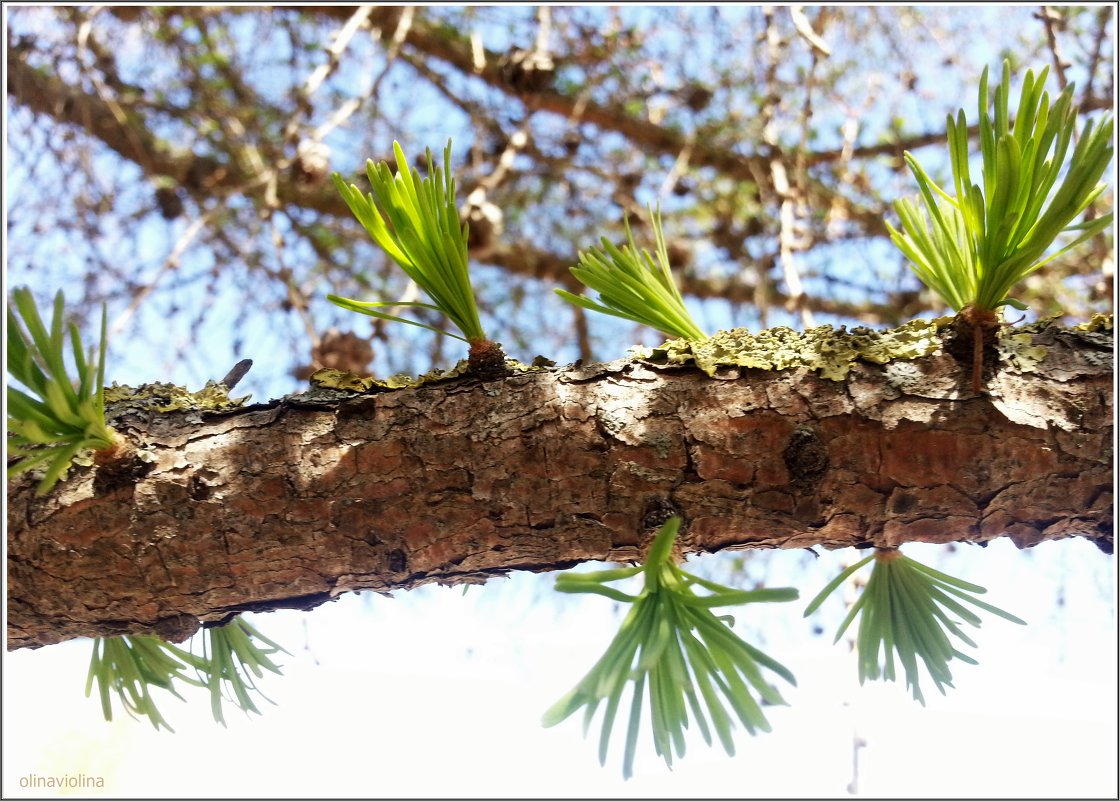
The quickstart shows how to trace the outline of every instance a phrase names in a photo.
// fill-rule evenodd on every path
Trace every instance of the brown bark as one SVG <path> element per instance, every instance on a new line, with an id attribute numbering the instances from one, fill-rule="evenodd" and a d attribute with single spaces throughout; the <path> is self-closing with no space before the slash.
<path id="1" fill-rule="evenodd" d="M 1035 338 L 1048 347 L 1047 358 L 1029 375 L 1003 363 L 987 377 L 986 396 L 971 393 L 968 370 L 947 354 L 881 365 L 856 363 L 846 381 L 832 382 L 807 371 L 730 370 L 713 380 L 696 370 L 627 362 L 520 374 L 493 383 L 463 379 L 335 401 L 283 400 L 201 419 L 165 413 L 116 425 L 153 462 L 73 469 L 70 478 L 46 498 L 35 498 L 30 478 L 8 488 L 8 648 L 46 645 L 79 636 L 154 632 L 173 640 L 237 611 L 313 607 L 345 592 L 473 582 L 512 570 L 551 571 L 587 560 L 638 560 L 650 529 L 672 513 L 683 514 L 685 552 L 746 548 L 839 547 L 1012 538 L 1021 548 L 1049 539 L 1084 535 L 1109 548 L 1112 541 L 1112 346 L 1051 327 Z"/>

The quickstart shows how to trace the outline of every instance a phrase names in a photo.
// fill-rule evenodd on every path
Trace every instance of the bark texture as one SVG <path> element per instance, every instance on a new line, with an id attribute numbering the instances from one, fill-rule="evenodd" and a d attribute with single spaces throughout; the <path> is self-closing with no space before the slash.
<path id="1" fill-rule="evenodd" d="M 907 542 L 985 541 L 1007 535 L 1021 548 L 1049 539 L 1084 536 L 1109 549 L 1113 540 L 1112 342 L 1048 328 L 1034 339 L 1047 348 L 1046 359 L 1028 374 L 1004 363 L 986 377 L 985 396 L 970 392 L 970 371 L 946 354 L 882 365 L 856 363 L 846 381 L 832 382 L 805 370 L 730 369 L 712 379 L 697 370 L 629 361 L 524 374 L 486 383 L 467 378 L 318 404 L 287 399 L 218 415 L 159 414 L 118 426 L 150 460 L 72 470 L 69 480 L 45 498 L 35 498 L 30 479 L 8 487 L 8 648 L 35 647 L 81 636 L 153 633 L 174 641 L 237 611 L 313 607 L 351 590 L 386 591 L 429 583 L 475 582 L 512 570 L 550 571 L 588 560 L 637 560 L 652 529 L 673 513 L 684 515 L 681 543 L 685 552 L 746 548 L 889 546 Z"/>

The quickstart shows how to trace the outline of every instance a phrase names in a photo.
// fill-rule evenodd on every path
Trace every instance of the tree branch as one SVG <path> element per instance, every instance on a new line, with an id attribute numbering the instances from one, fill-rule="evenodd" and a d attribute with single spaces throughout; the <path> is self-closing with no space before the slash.
<path id="1" fill-rule="evenodd" d="M 500 68 L 500 55 L 486 52 L 485 67 L 480 71 L 474 68 L 469 39 L 456 37 L 444 30 L 437 31 L 420 21 L 409 33 L 408 43 L 432 58 L 447 62 L 468 75 L 473 74 L 489 85 L 521 99 L 531 108 L 550 112 L 620 134 L 645 150 L 675 156 L 690 143 L 687 135 L 580 97 L 575 97 L 547 88 L 526 95 L 510 84 Z M 691 163 L 696 167 L 710 167 L 729 177 L 744 181 L 755 181 L 759 170 L 765 172 L 773 159 L 787 157 L 775 148 L 771 154 L 745 155 L 698 140 L 692 146 Z M 849 219 L 858 222 L 869 235 L 886 235 L 881 210 L 864 208 L 834 189 L 812 180 L 806 188 L 810 196 L 819 204 L 825 206 L 835 203 L 844 207 Z"/>
<path id="2" fill-rule="evenodd" d="M 209 191 L 248 191 L 254 186 L 264 191 L 263 176 L 250 175 L 234 160 L 224 162 L 212 157 L 169 149 L 150 134 L 150 126 L 137 107 L 123 101 L 116 101 L 126 114 L 126 124 L 121 123 L 99 98 L 44 72 L 34 69 L 19 57 L 18 48 L 8 48 L 9 93 L 16 102 L 59 122 L 78 126 L 123 157 L 156 175 L 166 176 L 185 186 L 203 185 Z M 524 243 L 498 243 L 486 255 L 485 262 L 515 274 L 570 286 L 569 268 L 578 261 L 575 253 L 559 254 L 538 249 Z M 351 215 L 342 198 L 328 185 L 317 187 L 295 182 L 285 173 L 275 175 L 277 202 L 349 220 Z M 901 322 L 896 314 L 902 303 L 849 302 L 808 297 L 804 302 L 812 311 L 868 321 Z M 682 293 L 698 298 L 720 298 L 735 302 L 750 302 L 754 296 L 753 284 L 684 274 L 679 279 Z M 788 297 L 774 286 L 768 295 L 775 304 L 785 303 Z M 128 93 L 139 98 L 140 91 Z"/>
<path id="3" fill-rule="evenodd" d="M 1083 536 L 1112 547 L 1112 339 L 1049 327 L 1033 337 L 1047 355 L 1031 374 L 1001 363 L 988 380 L 986 397 L 968 392 L 968 371 L 946 354 L 880 365 L 856 361 L 845 381 L 831 381 L 805 370 L 730 369 L 714 380 L 693 369 L 628 361 L 524 374 L 486 384 L 467 378 L 339 400 L 294 397 L 218 415 L 154 414 L 113 423 L 145 457 L 106 467 L 74 468 L 68 481 L 46 498 L 35 498 L 33 480 L 23 476 L 8 487 L 8 648 L 35 647 L 81 636 L 151 633 L 182 640 L 200 624 L 239 611 L 313 607 L 348 591 L 407 589 L 421 584 L 478 582 L 510 570 L 553 571 L 586 560 L 637 560 L 652 528 L 673 512 L 685 516 L 685 552 L 746 548 L 893 546 L 905 542 L 981 542 L 1006 535 L 1022 548 L 1050 539 Z"/>

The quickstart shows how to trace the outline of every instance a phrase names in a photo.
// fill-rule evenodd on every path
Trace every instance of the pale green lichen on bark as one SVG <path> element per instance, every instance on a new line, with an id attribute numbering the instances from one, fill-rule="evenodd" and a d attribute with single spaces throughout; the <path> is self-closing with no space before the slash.
<path id="1" fill-rule="evenodd" d="M 855 363 L 860 360 L 883 364 L 895 360 L 917 359 L 937 352 L 941 346 L 941 332 L 951 323 L 952 317 L 943 317 L 932 320 L 915 320 L 894 329 L 880 331 L 859 327 L 851 330 L 824 325 L 800 333 L 786 327 L 778 327 L 755 333 L 742 328 L 721 331 L 701 342 L 675 339 L 653 348 L 632 347 L 630 354 L 637 359 L 672 364 L 694 364 L 711 377 L 721 367 L 744 367 L 771 370 L 798 368 L 818 370 L 823 378 L 836 381 L 844 380 Z"/>
<path id="2" fill-rule="evenodd" d="M 416 376 L 397 374 L 384 379 L 379 379 L 373 376 L 362 376 L 351 371 L 344 371 L 333 368 L 323 368 L 313 373 L 309 379 L 312 386 L 311 393 L 327 390 L 360 394 L 380 390 L 388 390 L 418 387 L 464 376 L 469 373 L 470 366 L 468 360 L 460 360 L 455 366 L 447 370 L 435 369 Z M 514 373 L 537 372 L 555 365 L 551 360 L 538 355 L 530 365 L 511 359 L 506 359 L 506 366 Z"/>
<path id="3" fill-rule="evenodd" d="M 154 412 L 167 413 L 179 411 L 225 411 L 241 407 L 252 396 L 248 395 L 238 398 L 231 398 L 229 389 L 219 382 L 208 381 L 202 389 L 192 392 L 182 386 L 163 382 L 146 383 L 136 387 L 114 384 L 104 390 L 107 417 L 118 417 L 129 412 Z"/>
<path id="4" fill-rule="evenodd" d="M 309 380 L 313 388 L 330 389 L 354 393 L 364 393 L 376 389 L 391 389 L 412 388 L 465 375 L 468 369 L 468 361 L 460 360 L 454 367 L 448 370 L 435 369 L 415 377 L 404 374 L 397 374 L 384 379 L 378 379 L 373 376 L 362 376 L 351 371 L 344 371 L 333 368 L 323 368 L 312 374 Z"/>
<path id="5" fill-rule="evenodd" d="M 805 368 L 818 371 L 823 379 L 843 381 L 858 360 L 881 364 L 930 356 L 941 348 L 943 332 L 954 318 L 943 317 L 930 320 L 914 320 L 892 330 L 819 326 L 800 333 L 783 326 L 754 333 L 742 328 L 721 331 L 704 341 L 673 339 L 652 348 L 636 346 L 629 350 L 631 358 L 672 365 L 694 364 L 711 377 L 722 367 L 743 367 L 771 370 Z M 115 384 L 104 389 L 107 419 L 119 418 L 131 412 L 221 412 L 242 407 L 251 396 L 231 398 L 229 390 L 220 382 L 210 381 L 195 393 L 172 383 L 156 382 L 133 387 Z M 434 369 L 419 375 L 396 374 L 383 379 L 330 368 L 319 369 L 310 378 L 311 389 L 288 397 L 295 400 L 326 401 L 372 392 L 419 387 L 466 376 L 469 362 L 461 360 L 449 369 Z M 1035 335 L 1053 323 L 1048 319 L 1021 326 L 1001 328 L 996 345 L 1001 360 L 1022 372 L 1035 372 L 1045 358 L 1046 348 L 1032 343 Z M 1089 333 L 1112 332 L 1114 315 L 1100 313 L 1068 330 Z M 507 363 L 513 373 L 539 372 L 555 365 L 553 361 L 537 356 L 530 365 L 508 358 Z"/>
<path id="6" fill-rule="evenodd" d="M 803 368 L 818 371 L 823 379 L 843 381 L 857 361 L 879 364 L 919 359 L 937 353 L 954 318 L 946 316 L 929 320 L 917 319 L 890 330 L 820 326 L 801 333 L 784 326 L 753 333 L 743 328 L 720 331 L 704 341 L 673 339 L 651 348 L 635 346 L 628 353 L 634 359 L 669 365 L 695 365 L 711 377 L 721 368 L 742 367 L 770 370 Z M 449 370 L 436 369 L 415 377 L 401 374 L 382 379 L 325 367 L 311 376 L 311 393 L 331 391 L 346 395 L 404 388 L 414 388 L 466 375 L 467 361 L 461 361 Z M 996 345 L 1001 361 L 1022 372 L 1035 372 L 1046 356 L 1046 347 L 1034 343 L 1035 335 L 1054 323 L 1048 319 L 1021 326 L 1000 328 Z M 1068 330 L 1089 333 L 1111 332 L 1113 324 L 1112 314 L 1096 314 L 1092 319 Z M 506 360 L 514 373 L 534 372 L 553 365 L 539 356 L 532 364 Z"/>
<path id="7" fill-rule="evenodd" d="M 997 337 L 997 349 L 1001 363 L 1013 365 L 1019 372 L 1027 373 L 1034 372 L 1045 359 L 1047 352 L 1045 347 L 1033 344 L 1036 330 L 1027 330 L 1023 327 L 1019 329 L 1001 328 Z"/>
<path id="8" fill-rule="evenodd" d="M 1073 326 L 1073 330 L 1090 332 L 1113 331 L 1114 321 L 1112 313 L 1095 313 L 1089 321 Z"/>
<path id="9" fill-rule="evenodd" d="M 998 331 L 996 347 L 1002 363 L 1014 366 L 1020 373 L 1036 373 L 1047 356 L 1047 347 L 1036 344 L 1034 336 L 1055 325 L 1051 317 L 1016 327 L 1003 327 Z M 1107 344 L 1103 340 L 1111 339 L 1106 335 L 1113 331 L 1113 314 L 1097 313 L 1088 321 L 1071 327 L 1066 330 L 1077 333 L 1081 338 L 1100 344 Z M 1092 363 L 1098 361 L 1089 353 L 1086 358 Z"/>

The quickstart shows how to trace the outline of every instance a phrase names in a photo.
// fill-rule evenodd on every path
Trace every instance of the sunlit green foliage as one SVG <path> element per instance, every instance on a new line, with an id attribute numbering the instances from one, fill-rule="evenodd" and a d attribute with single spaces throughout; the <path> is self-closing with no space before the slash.
<path id="1" fill-rule="evenodd" d="M 691 716 L 706 743 L 712 744 L 712 728 L 729 755 L 735 752 L 731 734 L 735 718 L 751 733 L 771 730 L 755 692 L 768 704 L 785 704 L 778 690 L 761 674 L 763 666 L 794 685 L 793 674 L 778 662 L 739 638 L 731 629 L 733 617 L 714 615 L 715 607 L 767 601 L 791 601 L 799 596 L 795 589 L 734 590 L 690 574 L 674 564 L 670 554 L 681 522 L 676 516 L 660 527 L 643 566 L 584 573 L 565 572 L 557 580 L 556 589 L 562 592 L 599 594 L 632 606 L 607 651 L 576 687 L 544 714 L 544 726 L 556 725 L 583 706 L 585 732 L 601 702 L 606 701 L 599 746 L 600 763 L 605 763 L 612 729 L 627 684 L 633 684 L 623 762 L 623 776 L 631 777 L 646 691 L 656 753 L 671 767 L 674 750 L 679 758 L 685 754 L 685 732 Z M 645 584 L 636 597 L 607 584 L 643 573 Z M 695 586 L 708 590 L 710 594 L 696 594 Z"/>
<path id="2" fill-rule="evenodd" d="M 974 627 L 980 627 L 981 618 L 959 602 L 963 601 L 1012 622 L 1025 625 L 1025 621 L 972 596 L 985 593 L 987 589 L 950 576 L 906 557 L 896 550 L 877 550 L 874 554 L 849 567 L 829 583 L 811 602 L 805 612 L 806 617 L 814 612 L 832 592 L 857 570 L 874 560 L 874 567 L 867 585 L 849 611 L 836 635 L 837 642 L 856 617 L 861 615 L 857 639 L 859 674 L 861 684 L 867 679 L 896 680 L 894 656 L 896 651 L 905 673 L 907 686 L 912 689 L 914 698 L 924 705 L 924 699 L 919 686 L 919 658 L 940 693 L 953 684 L 948 664 L 955 658 L 976 665 L 976 660 L 958 650 L 949 635 L 972 647 L 977 647 L 951 615 Z"/>
<path id="3" fill-rule="evenodd" d="M 627 219 L 625 223 L 628 245 L 618 248 L 606 238 L 602 238 L 602 247 L 579 252 L 579 265 L 571 268 L 572 274 L 589 289 L 599 293 L 599 302 L 561 289 L 554 290 L 558 295 L 569 302 L 586 309 L 629 320 L 651 327 L 671 337 L 697 341 L 706 340 L 707 336 L 693 320 L 686 307 L 672 274 L 661 224 L 660 211 L 650 210 L 656 245 L 656 261 L 648 250 L 637 248 Z"/>
<path id="4" fill-rule="evenodd" d="M 251 698 L 251 693 L 261 694 L 253 680 L 263 678 L 263 669 L 279 675 L 282 670 L 268 657 L 285 650 L 239 616 L 224 626 L 205 629 L 203 657 L 205 664 L 197 673 L 210 691 L 212 712 L 215 720 L 225 725 L 222 709 L 223 698 L 244 711 L 261 714 Z"/>
<path id="5" fill-rule="evenodd" d="M 355 216 L 375 241 L 431 299 L 433 303 L 360 301 L 328 294 L 328 299 L 341 307 L 377 318 L 414 325 L 470 342 L 485 340 L 468 271 L 468 226 L 460 221 L 455 201 L 455 185 L 450 162 L 451 140 L 444 150 L 444 167 L 434 166 L 431 151 L 427 151 L 428 177 L 421 179 L 418 172 L 409 165 L 399 144 L 393 142 L 397 168 L 395 176 L 387 163 L 367 161 L 366 169 L 373 193 L 364 195 L 356 185 L 347 185 L 336 172 L 331 179 Z M 441 312 L 461 331 L 461 336 L 412 320 L 376 310 L 388 307 L 424 308 Z"/>
<path id="6" fill-rule="evenodd" d="M 20 287 L 12 292 L 13 300 L 7 310 L 7 369 L 10 377 L 28 391 L 9 384 L 7 388 L 8 477 L 39 467 L 46 469 L 36 491 L 41 495 L 49 491 L 64 474 L 75 456 L 85 449 L 101 450 L 115 447 L 115 435 L 105 422 L 103 394 L 106 339 L 106 321 L 104 307 L 102 311 L 100 347 L 95 361 L 92 351 L 86 356 L 76 325 L 71 324 L 65 332 L 63 292 L 59 291 L 55 297 L 50 329 L 44 325 L 29 289 Z M 76 381 L 71 380 L 66 363 L 67 339 L 71 349 Z"/>
<path id="7" fill-rule="evenodd" d="M 116 694 L 124 709 L 132 716 L 146 717 L 158 731 L 161 726 L 173 732 L 156 705 L 151 688 L 160 688 L 183 700 L 175 685 L 176 681 L 209 689 L 213 718 L 224 725 L 223 701 L 230 702 L 247 713 L 259 713 L 250 693 L 261 694 L 251 677 L 262 678 L 264 669 L 280 675 L 281 670 L 269 657 L 283 649 L 238 616 L 226 625 L 206 628 L 194 636 L 202 641 L 203 654 L 199 655 L 153 636 L 122 636 L 94 639 L 85 695 L 90 696 L 95 681 L 106 721 L 112 721 L 111 694 Z"/>
<path id="8" fill-rule="evenodd" d="M 954 181 L 955 197 L 937 186 L 908 151 L 904 157 L 918 183 L 925 209 L 904 198 L 895 204 L 903 230 L 890 229 L 892 241 L 902 250 L 918 277 L 957 311 L 969 305 L 989 311 L 1005 304 L 1025 308 L 1021 302 L 1006 297 L 1016 284 L 1029 274 L 1109 227 L 1112 213 L 1080 223 L 1072 223 L 1106 188 L 1098 183 L 1113 157 L 1113 119 L 1107 115 L 1097 123 L 1087 120 L 1069 156 L 1077 124 L 1072 82 L 1066 86 L 1052 107 L 1044 88 L 1048 67 L 1037 76 L 1029 70 L 1023 83 L 1014 122 L 1009 111 L 1011 64 L 1004 62 L 1001 82 L 994 94 L 994 120 L 989 105 L 987 68 L 981 78 L 978 103 L 983 187 L 974 183 L 969 168 L 969 135 L 964 109 L 947 119 L 947 135 Z M 1071 241 L 1051 252 L 1052 243 L 1065 232 L 1075 234 Z"/>
<path id="9" fill-rule="evenodd" d="M 161 727 L 174 731 L 159 711 L 151 692 L 151 688 L 160 688 L 183 700 L 175 686 L 176 680 L 202 687 L 201 682 L 187 673 L 190 668 L 198 669 L 204 666 L 204 660 L 172 644 L 151 636 L 118 636 L 105 638 L 95 638 L 85 692 L 88 698 L 96 681 L 103 713 L 107 722 L 112 720 L 111 693 L 115 693 L 129 715 L 146 717 L 157 730 Z"/>

